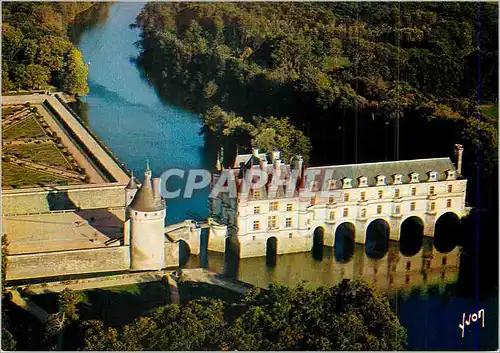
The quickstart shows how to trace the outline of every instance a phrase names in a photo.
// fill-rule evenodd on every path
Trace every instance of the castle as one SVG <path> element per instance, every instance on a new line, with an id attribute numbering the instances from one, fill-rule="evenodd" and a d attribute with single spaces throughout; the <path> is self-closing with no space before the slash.
<path id="1" fill-rule="evenodd" d="M 224 251 L 227 244 L 241 258 L 263 256 L 273 247 L 276 254 L 311 251 L 314 243 L 333 247 L 338 239 L 345 236 L 355 243 L 365 244 L 371 233 L 378 233 L 383 241 L 394 240 L 398 241 L 408 227 L 415 229 L 422 235 L 434 237 L 441 220 L 450 219 L 457 222 L 467 211 L 465 200 L 467 180 L 461 176 L 463 146 L 455 144 L 455 166 L 449 158 L 438 158 L 317 167 L 307 168 L 301 156 L 294 156 L 288 165 L 281 161 L 280 152 L 260 153 L 256 147 L 251 154 L 237 155 L 232 167 L 224 168 L 221 151 L 216 162 L 217 171 L 212 182 L 213 188 L 223 176 L 236 185 L 237 195 L 232 198 L 229 192 L 222 192 L 210 200 L 210 211 L 213 219 L 227 227 L 227 243 L 214 239 L 209 239 L 209 250 Z M 248 187 L 247 176 L 251 178 L 254 171 L 269 175 L 266 185 L 258 187 Z M 209 235 L 221 238 L 223 231 Z M 297 180 L 293 181 L 293 175 L 297 175 Z"/>

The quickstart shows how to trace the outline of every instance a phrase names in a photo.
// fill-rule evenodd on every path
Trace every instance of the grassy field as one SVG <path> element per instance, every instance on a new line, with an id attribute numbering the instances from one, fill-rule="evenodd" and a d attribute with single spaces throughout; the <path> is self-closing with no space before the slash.
<path id="1" fill-rule="evenodd" d="M 64 184 L 69 182 L 74 184 L 75 182 L 60 176 L 56 176 L 38 171 L 31 170 L 26 168 L 8 163 L 2 163 L 2 187 L 6 187 L 10 186 L 19 187 L 35 186 L 39 183 L 44 183 L 49 184 L 56 183 L 60 183 Z"/>
<path id="2" fill-rule="evenodd" d="M 10 115 L 14 114 L 14 113 L 19 111 L 23 109 L 25 107 L 21 106 L 14 106 L 10 107 L 2 108 L 2 118 L 6 118 Z"/>
<path id="3" fill-rule="evenodd" d="M 30 117 L 17 124 L 11 127 L 6 128 L 3 132 L 3 138 L 7 140 L 14 140 L 24 138 L 39 138 L 47 135 L 38 122 L 34 117 Z"/>
<path id="4" fill-rule="evenodd" d="M 4 153 L 6 154 L 10 153 L 11 154 L 18 153 L 20 158 L 28 159 L 36 163 L 44 163 L 55 166 L 70 170 L 73 170 L 72 166 L 66 158 L 56 146 L 54 143 L 50 142 L 50 143 L 4 146 Z"/>

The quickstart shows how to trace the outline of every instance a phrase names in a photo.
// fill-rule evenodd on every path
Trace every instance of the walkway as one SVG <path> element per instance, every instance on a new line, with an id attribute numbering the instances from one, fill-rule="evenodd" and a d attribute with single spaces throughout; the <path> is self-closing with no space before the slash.
<path id="1" fill-rule="evenodd" d="M 183 269 L 181 276 L 180 281 L 201 282 L 206 283 L 224 288 L 238 293 L 243 294 L 247 293 L 253 286 L 244 282 L 233 279 L 228 278 L 210 270 L 202 268 L 198 268 L 196 269 Z"/>

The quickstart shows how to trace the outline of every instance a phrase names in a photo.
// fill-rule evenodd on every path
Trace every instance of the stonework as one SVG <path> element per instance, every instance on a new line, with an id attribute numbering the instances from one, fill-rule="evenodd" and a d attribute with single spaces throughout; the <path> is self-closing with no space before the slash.
<path id="1" fill-rule="evenodd" d="M 445 158 L 306 168 L 301 157 L 296 157 L 294 162 L 289 165 L 282 163 L 277 152 L 267 155 L 254 150 L 254 154 L 237 156 L 232 168 L 224 169 L 220 160 L 217 164 L 219 169 L 212 182 L 213 188 L 223 173 L 227 172 L 237 187 L 237 197 L 232 198 L 228 192 L 220 192 L 217 197 L 210 200 L 211 215 L 220 226 L 226 226 L 232 249 L 241 257 L 265 256 L 268 239 L 275 238 L 277 242 L 276 250 L 277 254 L 308 251 L 312 249 L 314 233 L 322 232 L 321 241 L 324 245 L 334 247 L 338 228 L 348 225 L 352 228 L 355 243 L 365 244 L 368 230 L 376 221 L 386 226 L 388 239 L 400 241 L 401 227 L 408 219 L 422 224 L 424 236 L 433 237 L 436 223 L 443 214 L 454 214 L 458 220 L 467 213 L 465 198 L 467 180 L 462 178 L 460 169 L 455 167 L 449 158 Z M 246 175 L 255 175 L 255 171 L 267 174 L 271 180 L 291 180 L 295 171 L 298 176 L 292 190 L 275 185 L 271 182 L 262 187 L 248 190 L 245 181 Z M 223 230 L 210 229 L 214 244 L 220 244 Z M 457 148 L 457 160 L 461 162 L 462 146 Z M 213 246 L 214 251 L 221 251 L 221 246 Z"/>

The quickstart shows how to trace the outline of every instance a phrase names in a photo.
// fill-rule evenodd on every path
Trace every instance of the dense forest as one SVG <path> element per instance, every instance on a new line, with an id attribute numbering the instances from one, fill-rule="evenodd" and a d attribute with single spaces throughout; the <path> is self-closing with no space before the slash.
<path id="1" fill-rule="evenodd" d="M 466 169 L 473 175 L 476 167 L 476 151 L 479 147 L 480 169 L 491 175 L 497 166 L 498 19 L 498 5 L 491 3 L 408 3 L 363 3 L 351 2 L 317 3 L 148 3 L 132 25 L 141 29 L 141 52 L 138 63 L 165 97 L 204 114 L 205 132 L 215 132 L 215 138 L 238 135 L 242 144 L 253 142 L 252 131 L 259 130 L 256 122 L 266 119 L 289 117 L 295 129 L 302 131 L 312 141 L 311 159 L 313 163 L 342 163 L 453 155 L 453 143 L 462 143 L 465 148 Z M 275 130 L 278 139 L 287 133 Z M 301 150 L 307 155 L 307 143 Z M 247 123 L 255 124 L 250 130 Z"/>
<path id="2" fill-rule="evenodd" d="M 20 2 L 7 2 L 2 4 L 2 91 L 32 90 L 45 89 L 53 87 L 75 95 L 86 95 L 89 91 L 87 81 L 88 69 L 84 62 L 81 54 L 69 39 L 70 26 L 85 12 L 90 14 L 98 8 L 108 7 L 110 4 L 94 4 L 90 2 L 54 2 L 50 3 Z"/>

